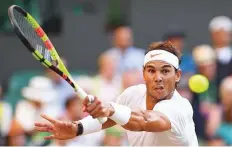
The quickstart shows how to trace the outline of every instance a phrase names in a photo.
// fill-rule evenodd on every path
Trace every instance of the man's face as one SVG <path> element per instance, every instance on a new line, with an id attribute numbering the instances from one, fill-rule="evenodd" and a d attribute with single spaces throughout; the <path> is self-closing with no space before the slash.
<path id="1" fill-rule="evenodd" d="M 147 63 L 143 71 L 143 74 L 145 82 L 147 89 L 147 94 L 153 98 L 158 99 L 162 99 L 170 95 L 175 89 L 175 83 L 179 81 L 181 76 L 181 71 L 179 70 L 176 72 L 174 67 L 167 63 L 163 61 L 152 61 Z"/>
<path id="2" fill-rule="evenodd" d="M 114 45 L 119 48 L 121 49 L 125 49 L 131 46 L 132 44 L 132 33 L 130 29 L 131 28 L 124 27 L 120 27 L 122 28 L 119 28 L 115 31 L 114 36 Z"/>
<path id="3" fill-rule="evenodd" d="M 231 34 L 231 33 L 222 29 L 222 30 L 215 31 L 211 31 L 211 37 L 214 44 L 218 46 L 223 46 L 221 47 L 225 46 L 228 46 L 230 44 Z"/>

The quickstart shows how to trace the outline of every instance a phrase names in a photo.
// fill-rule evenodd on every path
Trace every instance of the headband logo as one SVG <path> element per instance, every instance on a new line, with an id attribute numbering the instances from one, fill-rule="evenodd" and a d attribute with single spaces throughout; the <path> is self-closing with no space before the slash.
<path id="1" fill-rule="evenodd" d="M 159 53 L 155 54 L 151 54 L 150 57 L 151 58 L 152 58 L 158 55 L 162 54 L 163 53 Z"/>

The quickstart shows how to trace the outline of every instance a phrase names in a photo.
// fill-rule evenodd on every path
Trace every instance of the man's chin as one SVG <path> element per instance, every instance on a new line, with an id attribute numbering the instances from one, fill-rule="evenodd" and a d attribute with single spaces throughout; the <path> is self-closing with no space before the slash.
<path id="1" fill-rule="evenodd" d="M 167 99 L 168 96 L 169 95 L 164 92 L 160 93 L 157 93 L 157 98 L 156 96 L 157 100 L 162 100 Z"/>
<path id="2" fill-rule="evenodd" d="M 167 98 L 164 96 L 161 96 L 157 99 L 159 100 L 163 100 Z"/>

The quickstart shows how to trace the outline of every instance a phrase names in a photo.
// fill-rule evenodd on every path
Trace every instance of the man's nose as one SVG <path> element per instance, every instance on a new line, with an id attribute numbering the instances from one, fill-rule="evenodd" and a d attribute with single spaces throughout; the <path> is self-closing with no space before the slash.
<path id="1" fill-rule="evenodd" d="M 156 73 L 154 77 L 155 82 L 159 83 L 160 81 L 161 83 L 162 79 L 161 74 L 157 73 Z"/>

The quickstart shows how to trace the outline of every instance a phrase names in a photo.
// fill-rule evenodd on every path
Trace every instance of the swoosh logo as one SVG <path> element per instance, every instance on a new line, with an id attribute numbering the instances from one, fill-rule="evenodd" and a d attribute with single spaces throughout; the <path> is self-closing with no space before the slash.
<path id="1" fill-rule="evenodd" d="M 159 53 L 157 54 L 151 54 L 150 57 L 152 58 L 158 55 L 162 54 L 163 53 Z"/>

